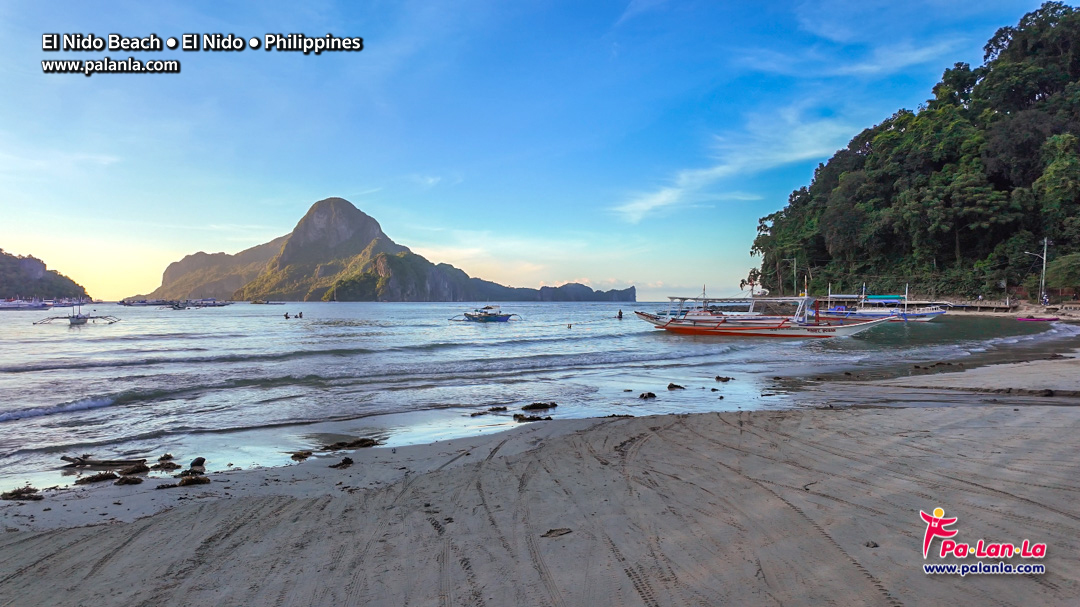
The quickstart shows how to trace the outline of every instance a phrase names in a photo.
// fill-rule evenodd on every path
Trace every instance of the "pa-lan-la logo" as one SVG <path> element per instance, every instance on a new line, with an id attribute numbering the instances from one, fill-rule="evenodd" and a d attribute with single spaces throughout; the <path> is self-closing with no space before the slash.
<path id="1" fill-rule="evenodd" d="M 1046 543 L 1033 543 L 1026 539 L 1018 544 L 1006 542 L 990 542 L 980 539 L 973 545 L 956 541 L 952 539 L 960 530 L 945 528 L 956 523 L 959 517 L 945 518 L 943 509 L 939 507 L 934 509 L 932 515 L 920 510 L 920 516 L 927 526 L 924 534 L 923 547 L 924 560 L 928 555 L 931 543 L 935 537 L 942 538 L 938 557 L 953 556 L 957 558 L 965 558 L 972 554 L 978 558 L 1000 558 L 1016 556 L 1023 558 L 1043 558 L 1046 554 Z"/>

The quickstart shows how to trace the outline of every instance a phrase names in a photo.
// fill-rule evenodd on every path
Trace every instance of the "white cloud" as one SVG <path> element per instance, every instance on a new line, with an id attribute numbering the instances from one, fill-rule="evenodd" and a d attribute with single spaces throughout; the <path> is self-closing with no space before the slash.
<path id="1" fill-rule="evenodd" d="M 642 14 L 656 9 L 667 3 L 667 0 L 631 0 L 613 27 L 617 27 L 626 22 Z"/>
<path id="2" fill-rule="evenodd" d="M 625 280 L 612 279 L 600 282 L 582 275 L 583 271 L 597 271 L 609 275 L 616 273 L 611 269 L 624 267 L 628 258 L 640 254 L 643 245 L 624 235 L 615 238 L 594 234 L 570 235 L 562 237 L 534 237 L 493 231 L 446 230 L 427 233 L 440 238 L 438 242 L 421 242 L 411 241 L 410 248 L 433 263 L 448 263 L 475 277 L 517 287 L 555 286 L 571 282 L 593 285 L 603 285 L 604 289 L 623 288 L 633 282 Z"/>
<path id="3" fill-rule="evenodd" d="M 815 45 L 802 50 L 797 55 L 784 53 L 770 49 L 753 49 L 745 52 L 735 62 L 755 71 L 801 78 L 811 78 L 857 76 L 863 77 L 891 75 L 905 70 L 913 66 L 944 62 L 966 44 L 966 39 L 952 37 L 941 40 L 918 44 L 905 40 L 894 44 L 871 47 L 861 59 L 841 59 L 842 52 Z"/>
<path id="4" fill-rule="evenodd" d="M 442 179 L 441 177 L 429 175 L 411 175 L 410 179 L 425 188 L 431 188 L 438 184 Z"/>
<path id="5" fill-rule="evenodd" d="M 113 155 L 83 152 L 76 152 L 53 149 L 26 147 L 14 150 L 12 145 L 0 144 L 0 173 L 22 178 L 45 178 L 49 179 L 78 177 L 90 171 L 96 171 L 120 163 L 122 159 Z"/>
<path id="6" fill-rule="evenodd" d="M 745 132 L 735 136 L 717 137 L 715 147 L 715 163 L 709 167 L 681 170 L 672 177 L 669 184 L 652 191 L 639 194 L 612 209 L 630 223 L 638 223 L 647 215 L 660 210 L 699 202 L 705 199 L 753 200 L 761 197 L 743 192 L 709 193 L 708 188 L 729 177 L 749 174 L 808 159 L 827 157 L 841 147 L 857 132 L 857 128 L 841 119 L 831 118 L 805 119 L 802 108 L 794 106 L 782 110 L 773 115 L 757 115 L 749 120 Z"/>
<path id="7" fill-rule="evenodd" d="M 956 39 L 951 39 L 929 44 L 917 45 L 907 42 L 875 48 L 867 60 L 845 65 L 841 65 L 825 70 L 825 75 L 867 75 L 890 74 L 901 71 L 911 66 L 932 63 L 955 52 L 956 48 L 964 41 Z"/>

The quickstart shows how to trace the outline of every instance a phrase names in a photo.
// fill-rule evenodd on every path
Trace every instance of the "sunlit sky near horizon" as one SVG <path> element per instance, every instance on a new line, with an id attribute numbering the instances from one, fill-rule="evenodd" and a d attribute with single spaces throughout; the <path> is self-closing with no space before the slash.
<path id="1" fill-rule="evenodd" d="M 390 238 L 437 263 L 449 262 L 473 276 L 525 288 L 579 281 L 602 290 L 637 285 L 639 301 L 694 294 L 733 295 L 755 261 L 749 254 L 759 218 L 783 207 L 791 190 L 808 184 L 816 167 L 863 129 L 925 101 L 944 70 L 959 61 L 980 65 L 986 39 L 1042 3 L 1033 1 L 911 1 L 734 2 L 658 0 L 568 2 L 459 0 L 442 2 L 109 2 L 4 3 L 0 10 L 0 248 L 12 254 L 34 255 L 86 287 L 93 297 L 110 300 L 153 291 L 168 264 L 196 251 L 235 253 L 289 232 L 314 201 L 339 195 L 377 219 Z M 231 52 L 42 52 L 42 33 L 171 37 L 189 33 L 231 33 L 248 38 L 273 33 L 365 38 L 360 53 Z M 179 59 L 181 74 L 42 74 L 42 59 L 100 59 Z"/>

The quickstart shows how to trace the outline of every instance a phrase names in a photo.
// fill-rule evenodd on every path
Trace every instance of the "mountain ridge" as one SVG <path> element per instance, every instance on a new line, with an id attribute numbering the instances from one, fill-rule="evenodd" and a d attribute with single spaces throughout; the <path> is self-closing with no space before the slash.
<path id="1" fill-rule="evenodd" d="M 201 298 L 303 301 L 322 300 L 353 301 L 636 301 L 636 289 L 632 286 L 622 290 L 598 291 L 576 283 L 538 289 L 506 286 L 474 277 L 447 263 L 433 263 L 387 236 L 377 221 L 343 198 L 331 197 L 314 203 L 289 234 L 234 254 L 197 252 L 169 265 L 162 277 L 162 285 L 149 294 L 138 298 L 169 299 Z"/>

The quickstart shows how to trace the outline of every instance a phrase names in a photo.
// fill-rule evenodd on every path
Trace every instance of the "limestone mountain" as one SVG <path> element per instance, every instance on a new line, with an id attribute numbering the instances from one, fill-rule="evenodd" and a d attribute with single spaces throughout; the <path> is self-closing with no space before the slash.
<path id="1" fill-rule="evenodd" d="M 6 299 L 18 297 L 27 298 L 37 297 L 42 299 L 57 298 L 88 298 L 86 289 L 69 278 L 53 270 L 48 270 L 44 262 L 32 256 L 17 256 L 7 253 L 0 249 L 0 298 Z"/>
<path id="2" fill-rule="evenodd" d="M 277 255 L 273 257 L 256 278 L 236 292 L 235 299 L 248 299 L 319 300 L 343 276 L 351 276 L 365 271 L 378 254 L 410 252 L 408 248 L 397 244 L 384 234 L 378 222 L 342 198 L 328 198 L 315 203 L 286 238 Z"/>
<path id="3" fill-rule="evenodd" d="M 186 256 L 180 261 L 171 263 L 163 273 L 162 285 L 149 294 L 134 296 L 130 299 L 158 299 L 173 300 L 206 298 L 231 299 L 234 293 L 259 276 L 270 260 L 279 253 L 288 236 L 282 236 L 264 244 L 253 247 L 232 255 L 221 252 L 211 254 L 200 252 Z"/>
<path id="4" fill-rule="evenodd" d="M 635 288 L 601 292 L 576 284 L 535 289 L 509 287 L 472 277 L 448 264 L 434 264 L 390 239 L 375 220 L 342 198 L 329 198 L 315 203 L 298 223 L 290 234 L 234 255 L 197 253 L 170 265 L 163 276 L 162 286 L 146 297 L 168 299 L 207 297 L 227 299 L 374 301 L 635 301 Z"/>

